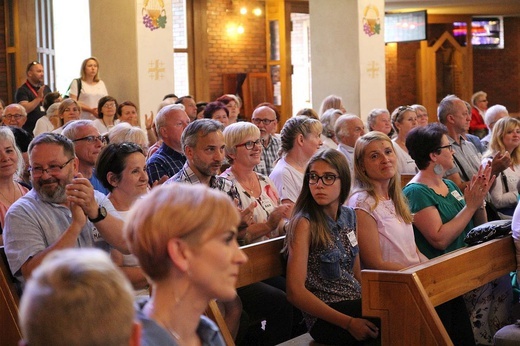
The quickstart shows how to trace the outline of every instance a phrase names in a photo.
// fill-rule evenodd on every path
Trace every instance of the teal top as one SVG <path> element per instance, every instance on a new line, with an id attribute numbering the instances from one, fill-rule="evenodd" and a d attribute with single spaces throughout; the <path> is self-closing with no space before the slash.
<path id="1" fill-rule="evenodd" d="M 427 207 L 434 206 L 438 211 L 443 224 L 448 222 L 454 218 L 466 205 L 462 194 L 458 187 L 451 180 L 443 179 L 449 190 L 447 196 L 439 195 L 426 185 L 419 183 L 411 183 L 405 186 L 403 191 L 408 200 L 411 212 L 414 214 Z M 464 239 L 466 235 L 473 227 L 473 221 L 470 221 L 458 237 L 444 250 L 440 250 L 433 247 L 416 227 L 417 226 L 413 225 L 416 244 L 421 252 L 430 259 L 452 251 L 461 248 L 465 246 Z"/>

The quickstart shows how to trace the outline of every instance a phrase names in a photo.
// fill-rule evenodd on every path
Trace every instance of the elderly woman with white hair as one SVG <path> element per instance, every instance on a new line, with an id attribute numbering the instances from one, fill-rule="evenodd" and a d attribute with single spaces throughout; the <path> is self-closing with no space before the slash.
<path id="1" fill-rule="evenodd" d="M 327 109 L 320 117 L 320 121 L 323 125 L 321 136 L 320 136 L 323 143 L 323 148 L 338 149 L 338 141 L 335 135 L 334 127 L 337 119 L 344 113 L 338 109 Z"/>
<path id="2" fill-rule="evenodd" d="M 429 120 L 427 110 L 423 105 L 417 104 L 413 104 L 415 105 L 409 106 L 416 112 L 417 116 L 417 126 L 425 126 L 428 124 Z"/>
<path id="3" fill-rule="evenodd" d="M 46 111 L 46 115 L 38 119 L 36 123 L 35 127 L 33 131 L 34 136 L 38 135 L 45 132 L 51 132 L 56 129 L 56 128 L 53 122 L 54 118 L 59 120 L 55 123 L 60 123 L 59 116 L 59 109 L 60 103 L 52 103 Z"/>
<path id="4" fill-rule="evenodd" d="M 15 180 L 22 174 L 24 163 L 21 152 L 16 145 L 15 138 L 12 131 L 7 127 L 0 127 L 0 162 L 1 160 L 0 170 L 0 245 L 3 245 L 3 240 L 1 234 L 5 226 L 5 216 L 10 206 L 29 191 L 28 189 Z"/>
<path id="5" fill-rule="evenodd" d="M 149 148 L 148 145 L 148 140 L 147 133 L 141 128 L 130 124 L 126 122 L 121 122 L 110 129 L 107 135 L 109 144 L 115 143 L 119 144 L 120 143 L 129 142 L 134 143 L 140 146 L 146 156 Z"/>
<path id="6" fill-rule="evenodd" d="M 487 150 L 492 137 L 492 132 L 495 124 L 501 119 L 509 116 L 508 110 L 502 105 L 497 104 L 487 109 L 484 117 L 484 121 L 488 129 L 488 133 L 485 137 L 481 139 L 481 144 L 485 151 Z"/>
<path id="7" fill-rule="evenodd" d="M 367 118 L 367 123 L 369 131 L 378 131 L 390 136 L 392 129 L 390 113 L 387 109 L 378 108 L 371 110 Z"/>

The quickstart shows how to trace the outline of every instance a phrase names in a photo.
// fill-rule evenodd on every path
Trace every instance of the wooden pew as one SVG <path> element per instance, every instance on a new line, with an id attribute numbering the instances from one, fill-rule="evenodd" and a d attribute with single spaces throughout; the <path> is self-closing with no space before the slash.
<path id="1" fill-rule="evenodd" d="M 433 259 L 427 262 L 398 271 L 362 270 L 362 308 L 364 316 L 381 318 L 381 329 L 382 345 L 453 345 L 447 333 L 434 308 L 439 305 L 506 274 L 517 269 L 514 244 L 510 235 L 504 238 L 494 240 L 475 246 L 458 250 Z"/>
<path id="2" fill-rule="evenodd" d="M 12 345 L 15 346 L 22 337 L 22 334 L 18 324 L 18 315 L 19 297 L 14 284 L 12 275 L 8 266 L 3 245 L 0 249 L 0 344 L 8 346 Z"/>
<path id="3" fill-rule="evenodd" d="M 240 267 L 239 276 L 237 282 L 237 288 L 241 287 L 270 278 L 285 274 L 285 264 L 280 253 L 283 246 L 285 236 L 282 236 L 258 243 L 247 245 L 241 248 L 248 257 L 248 261 Z M 207 315 L 215 321 L 219 327 L 223 336 L 227 346 L 233 346 L 235 345 L 228 328 L 224 321 L 216 303 L 211 301 L 207 313 Z M 280 345 L 319 345 L 312 340 L 309 334 L 305 334 L 301 336 L 288 341 Z"/>

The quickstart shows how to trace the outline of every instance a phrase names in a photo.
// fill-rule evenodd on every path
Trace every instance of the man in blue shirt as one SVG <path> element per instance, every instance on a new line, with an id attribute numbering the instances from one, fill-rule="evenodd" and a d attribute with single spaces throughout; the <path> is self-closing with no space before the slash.
<path id="1" fill-rule="evenodd" d="M 186 157 L 183 153 L 181 141 L 181 137 L 184 130 L 190 121 L 189 116 L 185 113 L 183 104 L 172 104 L 162 108 L 157 115 L 155 120 L 158 137 L 163 140 L 163 145 L 147 160 L 147 170 L 150 186 L 156 181 L 160 181 L 164 177 L 170 178 L 180 171 L 186 161 Z"/>

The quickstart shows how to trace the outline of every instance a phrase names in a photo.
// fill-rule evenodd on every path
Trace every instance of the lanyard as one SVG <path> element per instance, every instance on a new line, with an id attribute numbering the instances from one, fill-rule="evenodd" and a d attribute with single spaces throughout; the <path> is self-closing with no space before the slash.
<path id="1" fill-rule="evenodd" d="M 35 96 L 37 98 L 39 97 L 37 92 L 33 87 L 27 80 L 25 83 L 27 86 L 32 92 Z"/>

